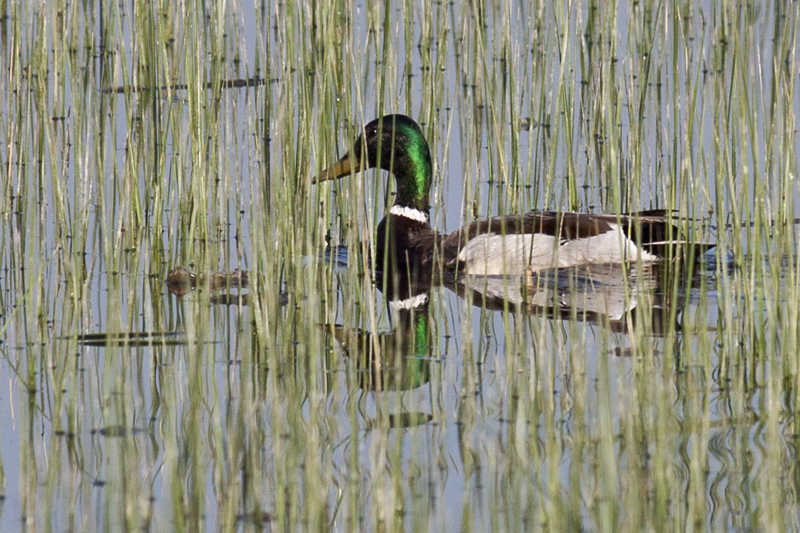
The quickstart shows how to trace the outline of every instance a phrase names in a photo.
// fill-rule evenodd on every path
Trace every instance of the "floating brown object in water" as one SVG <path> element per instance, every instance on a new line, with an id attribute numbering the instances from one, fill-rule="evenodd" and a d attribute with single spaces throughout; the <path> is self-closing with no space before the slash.
<path id="1" fill-rule="evenodd" d="M 207 287 L 213 291 L 217 291 L 225 289 L 246 289 L 249 285 L 249 275 L 247 271 L 235 270 L 229 273 L 224 273 L 218 272 L 207 274 L 196 274 L 183 267 L 177 267 L 170 272 L 166 279 L 166 284 L 169 291 L 179 296 L 184 295 L 191 290 L 195 290 L 198 286 L 203 287 Z"/>

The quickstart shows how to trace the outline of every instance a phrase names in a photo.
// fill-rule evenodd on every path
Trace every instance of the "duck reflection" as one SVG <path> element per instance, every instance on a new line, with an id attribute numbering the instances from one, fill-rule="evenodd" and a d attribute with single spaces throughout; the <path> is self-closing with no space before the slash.
<path id="1" fill-rule="evenodd" d="M 406 300 L 389 302 L 394 325 L 391 331 L 382 333 L 374 333 L 338 325 L 327 326 L 343 356 L 355 364 L 358 387 L 366 391 L 401 391 L 415 389 L 429 382 L 431 374 L 430 367 L 431 363 L 430 350 L 432 343 L 428 305 L 429 297 L 428 292 L 421 292 Z"/>
<path id="2" fill-rule="evenodd" d="M 666 265 L 617 265 L 582 266 L 542 271 L 522 276 L 461 276 L 441 283 L 469 303 L 482 309 L 535 314 L 558 319 L 598 323 L 618 332 L 626 332 L 635 328 L 649 335 L 660 336 L 680 328 L 676 318 L 679 314 L 671 306 L 685 298 L 668 298 L 672 277 L 681 273 Z M 431 363 L 430 350 L 433 343 L 429 310 L 430 280 L 420 285 L 410 286 L 395 281 L 391 294 L 404 297 L 388 301 L 393 327 L 390 332 L 374 333 L 338 325 L 326 325 L 342 357 L 354 365 L 358 388 L 367 391 L 407 391 L 429 384 L 431 377 Z M 416 414 L 394 418 L 394 423 L 401 425 L 422 423 L 430 418 Z M 700 278 L 694 277 L 683 286 L 690 286 Z"/>
<path id="3" fill-rule="evenodd" d="M 563 320 L 576 320 L 607 325 L 612 331 L 625 332 L 637 327 L 655 336 L 662 336 L 671 331 L 680 330 L 680 324 L 673 318 L 677 316 L 672 307 L 683 299 L 669 293 L 675 275 L 684 277 L 679 286 L 685 289 L 700 281 L 699 268 L 688 281 L 684 275 L 666 264 L 633 265 L 610 264 L 605 265 L 587 265 L 529 273 L 524 276 L 463 276 L 453 281 L 449 286 L 463 298 L 482 308 L 537 314 Z"/>
<path id="4" fill-rule="evenodd" d="M 422 390 L 430 383 L 432 359 L 431 355 L 432 339 L 429 309 L 429 294 L 427 288 L 419 290 L 404 287 L 403 292 L 409 296 L 405 300 L 389 300 L 390 317 L 394 326 L 387 332 L 375 333 L 339 325 L 326 325 L 325 329 L 331 333 L 336 348 L 344 360 L 350 363 L 358 388 L 365 392 L 388 393 Z M 411 427 L 427 424 L 434 418 L 431 414 L 410 408 L 400 395 L 400 409 L 380 409 L 377 417 L 366 421 L 367 428 L 386 427 Z"/>

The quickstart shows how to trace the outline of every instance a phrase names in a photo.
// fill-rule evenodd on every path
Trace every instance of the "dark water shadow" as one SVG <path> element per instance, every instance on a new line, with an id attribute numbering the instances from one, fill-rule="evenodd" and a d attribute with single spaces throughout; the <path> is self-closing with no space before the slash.
<path id="1" fill-rule="evenodd" d="M 185 345 L 187 342 L 186 335 L 181 332 L 124 332 L 120 333 L 94 333 L 77 335 L 78 342 L 84 345 L 100 347 L 111 346 L 148 347 L 159 346 L 170 346 Z"/>

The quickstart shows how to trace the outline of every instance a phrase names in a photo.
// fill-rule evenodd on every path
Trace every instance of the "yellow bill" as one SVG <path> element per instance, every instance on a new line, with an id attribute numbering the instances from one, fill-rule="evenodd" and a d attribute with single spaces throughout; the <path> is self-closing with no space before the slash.
<path id="1" fill-rule="evenodd" d="M 333 165 L 325 169 L 316 176 L 312 181 L 312 183 L 317 183 L 340 178 L 357 173 L 362 168 L 359 161 L 352 162 L 349 153 L 343 156 L 340 160 Z"/>

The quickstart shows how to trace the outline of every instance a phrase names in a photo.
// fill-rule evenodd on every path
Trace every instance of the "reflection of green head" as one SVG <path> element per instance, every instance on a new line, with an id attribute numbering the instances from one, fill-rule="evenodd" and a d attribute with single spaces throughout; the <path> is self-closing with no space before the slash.
<path id="1" fill-rule="evenodd" d="M 379 384 L 382 390 L 410 390 L 421 386 L 430 381 L 430 360 L 429 356 L 430 344 L 430 324 L 427 306 L 411 310 L 401 310 L 399 325 L 392 333 L 381 336 L 382 357 L 380 366 L 373 367 L 371 388 L 376 389 Z"/>
<path id="2" fill-rule="evenodd" d="M 413 352 L 416 357 L 429 357 L 430 341 L 430 335 L 429 318 L 427 310 L 426 308 L 424 311 L 415 313 L 414 328 L 414 348 Z"/>
<path id="3" fill-rule="evenodd" d="M 407 311 L 413 314 L 413 321 L 405 331 L 402 339 L 398 339 L 399 344 L 406 344 L 402 354 L 398 353 L 393 365 L 385 369 L 384 376 L 384 382 L 389 390 L 410 390 L 421 386 L 430 381 L 430 337 L 429 316 L 427 307 L 423 310 Z"/>

